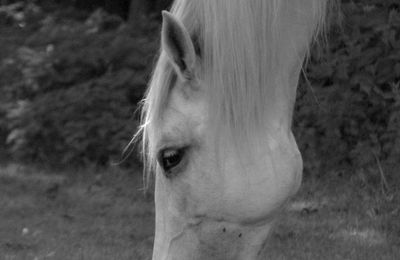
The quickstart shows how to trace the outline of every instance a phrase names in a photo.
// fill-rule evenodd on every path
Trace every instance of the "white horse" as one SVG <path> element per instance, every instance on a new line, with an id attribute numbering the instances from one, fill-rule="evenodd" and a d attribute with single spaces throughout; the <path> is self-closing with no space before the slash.
<path id="1" fill-rule="evenodd" d="M 162 41 L 161 51 L 144 104 L 142 128 L 144 151 L 148 174 L 155 173 L 155 190 L 156 226 L 153 259 L 259 259 L 265 242 L 276 218 L 290 196 L 294 195 L 300 186 L 302 173 L 302 160 L 291 130 L 291 121 L 299 75 L 311 41 L 322 26 L 327 7 L 327 0 L 176 0 L 170 12 L 163 12 Z"/>

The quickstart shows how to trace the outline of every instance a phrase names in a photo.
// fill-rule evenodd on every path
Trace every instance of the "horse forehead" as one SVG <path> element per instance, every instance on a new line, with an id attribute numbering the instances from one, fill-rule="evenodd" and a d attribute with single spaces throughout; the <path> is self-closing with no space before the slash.
<path id="1" fill-rule="evenodd" d="M 187 92 L 185 92 L 178 88 L 173 88 L 170 94 L 170 97 L 165 110 L 163 118 L 163 124 L 165 129 L 178 129 L 182 131 L 188 131 L 198 129 L 196 130 L 202 129 L 206 121 L 206 106 L 203 98 L 199 95 L 192 95 L 188 96 Z"/>

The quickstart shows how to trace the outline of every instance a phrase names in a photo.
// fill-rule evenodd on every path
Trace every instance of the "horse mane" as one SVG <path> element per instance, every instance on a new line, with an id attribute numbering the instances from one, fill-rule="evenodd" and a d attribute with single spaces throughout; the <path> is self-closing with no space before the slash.
<path id="1" fill-rule="evenodd" d="M 287 81 L 291 64 L 287 64 L 287 53 L 297 53 L 307 49 L 317 32 L 322 30 L 326 13 L 328 0 L 176 0 L 173 5 L 171 11 L 175 17 L 182 22 L 201 50 L 201 59 L 202 81 L 206 90 L 209 105 L 210 135 L 215 137 L 228 136 L 233 140 L 239 140 L 243 137 L 248 136 L 276 118 L 284 109 L 291 119 L 292 108 L 289 101 L 287 105 L 279 105 L 283 98 L 277 98 L 283 91 L 289 100 L 295 91 L 296 86 L 291 86 Z M 162 117 L 162 112 L 167 103 L 171 82 L 174 76 L 174 72 L 166 57 L 165 53 L 161 52 L 154 70 L 144 102 L 142 113 L 142 125 L 141 129 L 145 162 L 150 170 L 154 166 L 155 158 L 153 147 L 152 138 Z M 282 47 L 282 42 L 290 41 L 290 34 L 296 35 L 295 26 L 303 30 L 297 33 L 306 35 L 304 42 L 296 45 L 286 44 L 297 50 L 293 51 Z M 305 55 L 299 55 L 299 63 L 303 62 Z"/>

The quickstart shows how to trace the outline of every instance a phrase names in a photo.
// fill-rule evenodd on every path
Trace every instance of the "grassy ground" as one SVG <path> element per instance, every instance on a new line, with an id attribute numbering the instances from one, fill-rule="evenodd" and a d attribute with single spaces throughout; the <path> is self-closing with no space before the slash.
<path id="1" fill-rule="evenodd" d="M 115 170 L 105 171 L 97 175 L 88 170 L 84 172 L 73 172 L 60 174 L 40 172 L 15 165 L 0 168 L 0 259 L 10 260 L 29 259 L 35 260 L 46 259 L 68 260 L 83 259 L 93 260 L 112 259 L 149 259 L 151 254 L 153 235 L 154 210 L 151 196 L 143 196 L 140 174 L 131 174 Z M 390 197 L 381 196 L 379 189 L 367 185 L 360 179 L 343 180 L 339 177 L 335 177 L 324 183 L 307 181 L 298 196 L 289 205 L 288 209 L 279 221 L 266 248 L 267 255 L 272 259 L 400 259 L 400 200 L 399 192 L 392 192 Z"/>
<path id="2" fill-rule="evenodd" d="M 69 176 L 43 173 L 34 173 L 14 165 L 0 170 L 0 259 L 38 259 L 63 259 L 67 260 L 82 259 L 148 259 L 152 249 L 154 212 L 151 198 L 145 198 L 141 189 L 141 179 L 125 173 L 116 171 L 111 171 L 97 176 L 86 172 L 82 173 L 85 177 L 77 177 L 80 173 L 70 173 Z"/>
<path id="3" fill-rule="evenodd" d="M 320 181 L 306 180 L 297 197 L 290 203 L 287 211 L 281 219 L 266 250 L 271 259 L 383 259 L 400 259 L 400 194 L 398 190 L 394 191 L 398 186 L 393 183 L 393 191 L 384 196 L 378 182 L 365 181 L 364 175 L 356 175 L 351 179 L 335 176 L 328 180 Z"/>

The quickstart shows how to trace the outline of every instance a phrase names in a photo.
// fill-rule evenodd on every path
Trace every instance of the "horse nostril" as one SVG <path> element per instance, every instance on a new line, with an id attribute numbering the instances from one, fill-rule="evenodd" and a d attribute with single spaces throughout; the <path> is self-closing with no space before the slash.
<path id="1" fill-rule="evenodd" d="M 242 237 L 242 233 L 241 232 L 238 236 L 239 238 Z"/>
<path id="2" fill-rule="evenodd" d="M 225 232 L 226 232 L 226 228 L 224 227 L 222 231 Z"/>

